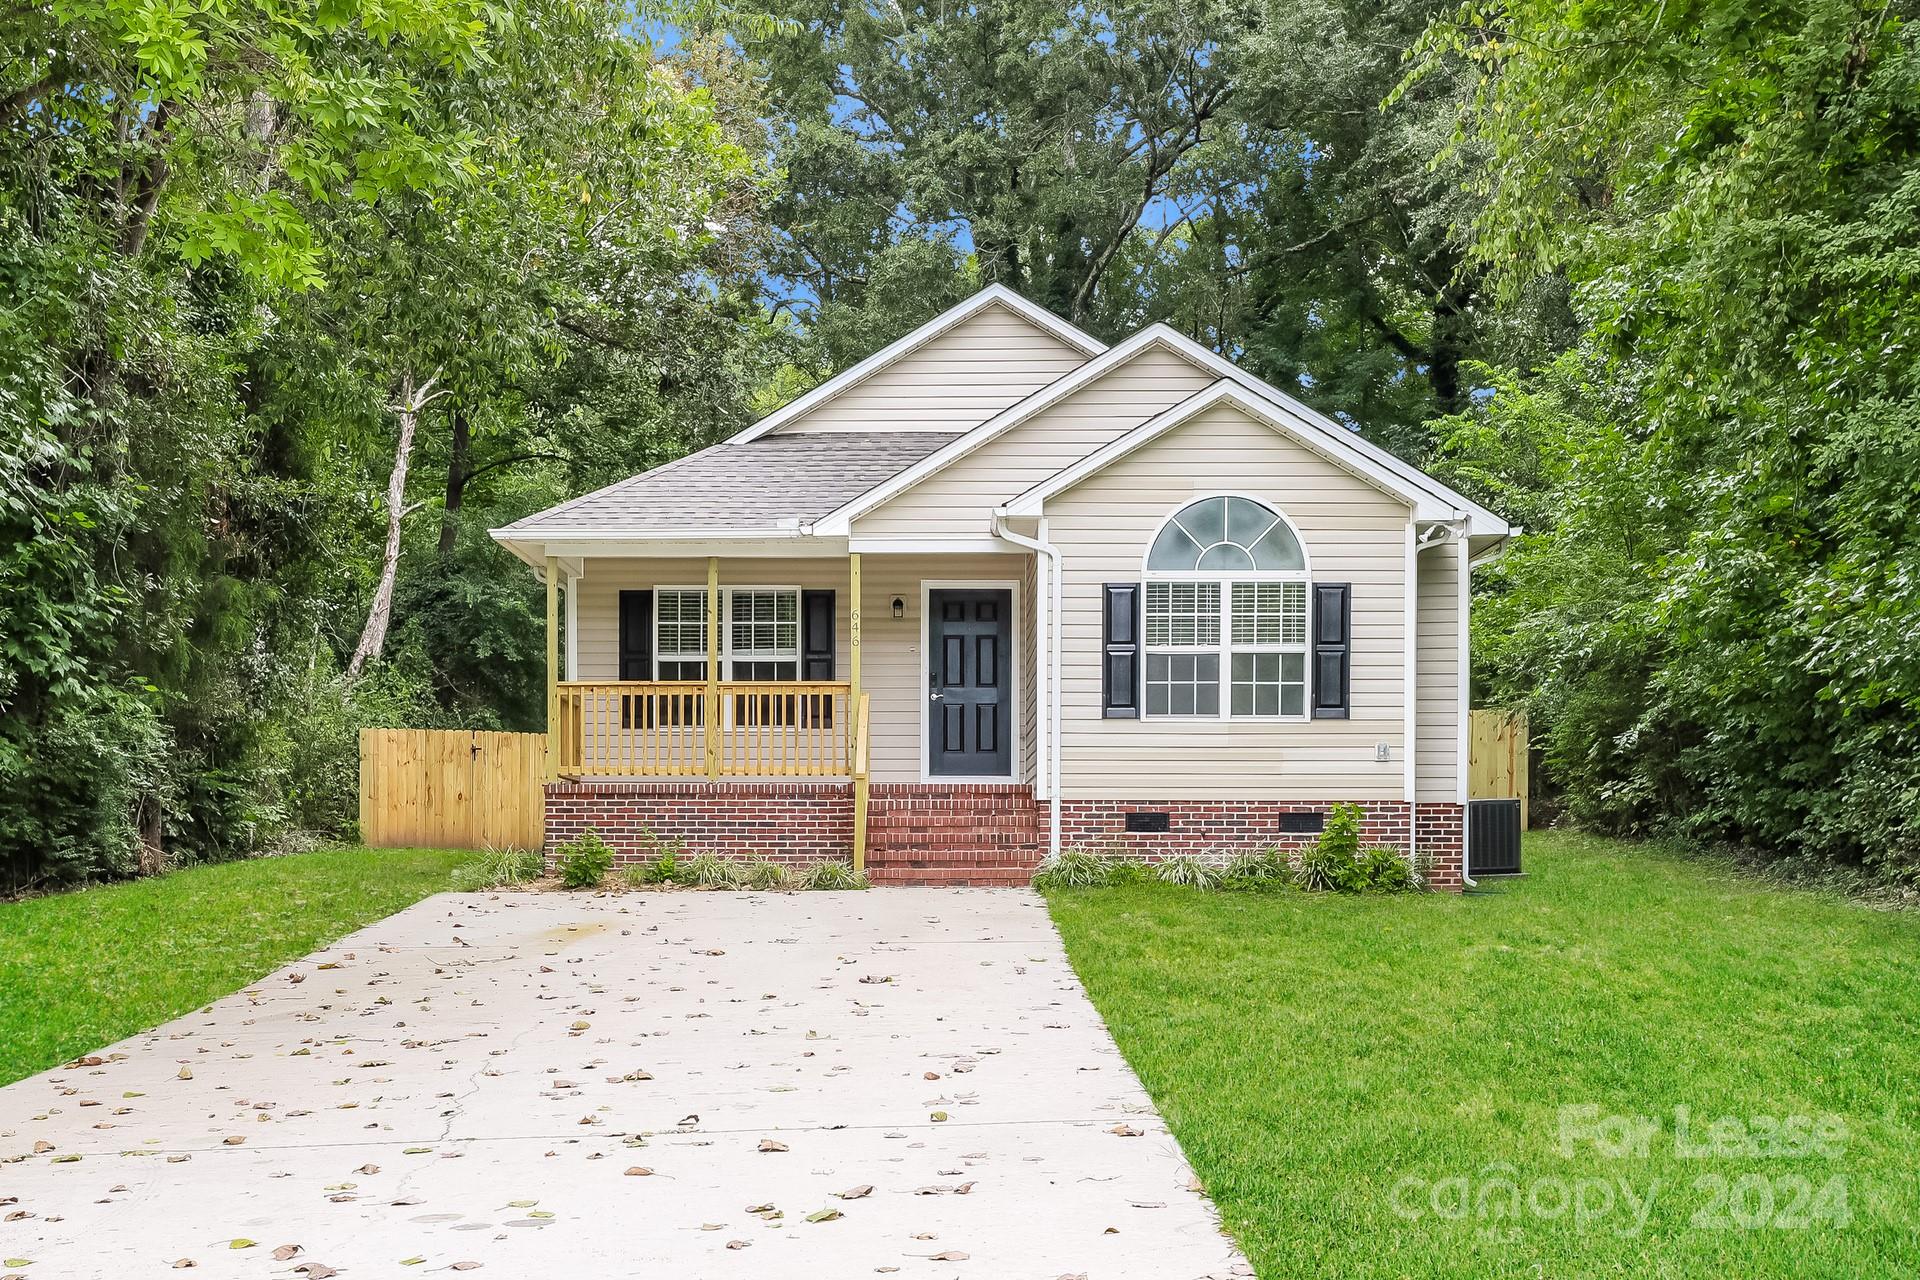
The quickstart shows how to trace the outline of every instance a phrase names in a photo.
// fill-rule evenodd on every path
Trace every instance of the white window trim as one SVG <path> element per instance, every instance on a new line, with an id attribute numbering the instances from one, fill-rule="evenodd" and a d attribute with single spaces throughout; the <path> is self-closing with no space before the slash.
<path id="1" fill-rule="evenodd" d="M 796 608 L 795 627 L 796 644 L 793 658 L 746 656 L 743 661 L 793 661 L 796 665 L 796 679 L 802 668 L 805 643 L 802 587 L 789 584 L 733 584 L 720 587 L 720 644 L 721 682 L 734 681 L 733 668 L 735 658 L 731 630 L 731 605 L 734 592 L 785 592 L 794 595 Z M 662 654 L 659 613 L 661 596 L 665 592 L 696 593 L 701 597 L 704 611 L 707 591 L 706 585 L 657 584 L 654 589 L 653 620 L 655 642 L 652 658 L 654 679 L 658 682 Z M 677 651 L 667 659 L 673 661 L 708 660 L 708 651 L 704 650 L 695 656 Z"/>
<path id="2" fill-rule="evenodd" d="M 1186 722 L 1308 723 L 1312 719 L 1313 697 L 1311 556 L 1299 529 L 1280 506 L 1261 496 L 1239 491 L 1220 491 L 1194 495 L 1161 520 L 1154 529 L 1141 556 L 1143 582 L 1141 600 L 1141 693 L 1140 718 Z M 1241 498 L 1271 511 L 1293 536 L 1302 556 L 1302 568 L 1295 570 L 1158 570 L 1147 567 L 1152 550 L 1163 532 L 1184 510 L 1217 498 Z M 1146 583 L 1155 582 L 1214 582 L 1220 584 L 1220 632 L 1217 646 L 1154 646 L 1147 644 Z M 1303 585 L 1307 614 L 1305 639 L 1301 645 L 1267 644 L 1233 645 L 1233 584 L 1239 582 L 1297 582 Z M 1303 699 L 1301 714 L 1232 715 L 1232 653 L 1299 653 L 1303 655 Z M 1149 713 L 1146 662 L 1152 654 L 1218 654 L 1218 714 Z"/>

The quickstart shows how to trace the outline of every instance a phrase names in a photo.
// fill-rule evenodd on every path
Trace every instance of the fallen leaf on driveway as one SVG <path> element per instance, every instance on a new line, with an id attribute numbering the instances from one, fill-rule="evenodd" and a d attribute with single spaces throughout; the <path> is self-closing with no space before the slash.
<path id="1" fill-rule="evenodd" d="M 287 1261 L 299 1255 L 303 1250 L 301 1246 L 294 1244 L 286 1244 L 276 1248 L 271 1255 L 275 1261 Z"/>
<path id="2" fill-rule="evenodd" d="M 844 1216 L 840 1210 L 828 1207 L 816 1211 L 806 1216 L 806 1221 L 812 1223 L 828 1222 L 840 1219 Z"/>
<path id="3" fill-rule="evenodd" d="M 632 1176 L 636 1177 L 651 1176 L 653 1172 L 650 1168 L 639 1166 L 633 1166 L 625 1170 L 624 1176 Z"/>
<path id="4" fill-rule="evenodd" d="M 745 1240 L 737 1239 L 728 1241 L 725 1247 L 730 1250 L 738 1250 L 750 1247 L 750 1242 Z"/>
<path id="5" fill-rule="evenodd" d="M 188 1269 L 196 1267 L 197 1263 L 193 1260 L 188 1258 L 182 1258 L 175 1261 L 171 1264 L 172 1269 Z"/>
<path id="6" fill-rule="evenodd" d="M 758 1145 L 758 1151 L 765 1153 L 787 1152 L 790 1148 L 785 1144 L 769 1138 L 762 1138 Z"/>
<path id="7" fill-rule="evenodd" d="M 1142 1136 L 1143 1130 L 1123 1122 L 1111 1128 L 1108 1132 L 1116 1136 L 1129 1137 Z"/>
<path id="8" fill-rule="evenodd" d="M 870 1196 L 874 1188 L 871 1184 L 863 1184 L 835 1194 L 839 1198 L 843 1200 L 855 1200 Z"/>

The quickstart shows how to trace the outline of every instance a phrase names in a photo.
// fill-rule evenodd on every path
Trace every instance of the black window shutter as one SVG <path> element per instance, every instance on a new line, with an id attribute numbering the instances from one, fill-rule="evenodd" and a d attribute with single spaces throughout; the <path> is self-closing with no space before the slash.
<path id="1" fill-rule="evenodd" d="M 624 590 L 619 593 L 619 631 L 618 668 L 620 681 L 651 681 L 653 677 L 653 592 L 649 590 Z M 621 728 L 635 728 L 635 701 L 645 705 L 647 714 L 642 717 L 647 727 L 652 727 L 651 700 L 620 695 Z"/>
<path id="2" fill-rule="evenodd" d="M 649 590 L 624 590 L 619 593 L 619 679 L 623 681 L 649 681 L 653 679 L 653 592 Z"/>
<path id="3" fill-rule="evenodd" d="M 1313 618 L 1313 718 L 1349 718 L 1351 673 L 1351 585 L 1343 583 L 1315 583 Z"/>
<path id="4" fill-rule="evenodd" d="M 1137 582 L 1103 584 L 1103 655 L 1102 670 L 1103 714 L 1104 718 L 1139 718 L 1141 674 L 1140 643 L 1141 587 Z"/>
<path id="5" fill-rule="evenodd" d="M 830 589 L 803 591 L 801 603 L 802 629 L 801 647 L 802 659 L 801 677 L 809 681 L 830 681 L 835 679 L 836 653 L 836 594 Z"/>

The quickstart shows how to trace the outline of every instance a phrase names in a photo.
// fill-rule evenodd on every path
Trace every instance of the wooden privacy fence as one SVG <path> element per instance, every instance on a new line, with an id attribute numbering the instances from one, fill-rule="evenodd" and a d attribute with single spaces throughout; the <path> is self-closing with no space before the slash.
<path id="1" fill-rule="evenodd" d="M 1520 826 L 1525 830 L 1528 818 L 1528 722 L 1524 712 L 1490 709 L 1470 711 L 1470 725 L 1468 799 L 1518 799 L 1520 803 Z"/>
<path id="2" fill-rule="evenodd" d="M 375 847 L 507 848 L 539 849 L 545 839 L 543 786 L 546 776 L 546 734 L 367 728 L 360 733 L 360 822 L 362 842 Z"/>

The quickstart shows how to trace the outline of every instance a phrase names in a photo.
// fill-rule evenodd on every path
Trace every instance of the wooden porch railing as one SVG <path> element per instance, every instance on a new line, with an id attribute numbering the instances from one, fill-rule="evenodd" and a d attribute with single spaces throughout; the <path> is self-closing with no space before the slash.
<path id="1" fill-rule="evenodd" d="M 850 682 L 602 682 L 569 681 L 556 685 L 557 772 L 572 776 L 629 777 L 807 777 L 852 775 L 855 754 Z"/>

